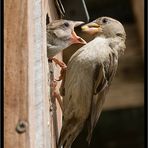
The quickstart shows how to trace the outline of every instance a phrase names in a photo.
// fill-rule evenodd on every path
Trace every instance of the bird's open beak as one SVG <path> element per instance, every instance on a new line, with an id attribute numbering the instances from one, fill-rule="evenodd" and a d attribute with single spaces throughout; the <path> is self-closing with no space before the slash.
<path id="1" fill-rule="evenodd" d="M 85 23 L 86 22 L 80 21 L 73 21 L 74 27 L 80 26 L 81 25 Z"/>
<path id="2" fill-rule="evenodd" d="M 75 31 L 72 31 L 71 41 L 74 43 L 86 44 L 86 41 L 80 37 L 76 35 L 78 34 L 75 33 Z M 72 22 L 74 26 L 74 28 L 83 24 L 85 23 L 81 21 L 74 21 Z"/>
<path id="3" fill-rule="evenodd" d="M 85 25 L 84 25 L 81 27 L 82 31 L 92 35 L 97 33 L 102 32 L 102 28 L 101 25 L 96 24 L 98 23 L 92 22 L 90 23 L 89 23 Z"/>
<path id="4" fill-rule="evenodd" d="M 77 35 L 74 31 L 72 32 L 71 41 L 74 43 L 86 44 L 87 42 L 83 39 L 81 37 L 77 36 Z"/>

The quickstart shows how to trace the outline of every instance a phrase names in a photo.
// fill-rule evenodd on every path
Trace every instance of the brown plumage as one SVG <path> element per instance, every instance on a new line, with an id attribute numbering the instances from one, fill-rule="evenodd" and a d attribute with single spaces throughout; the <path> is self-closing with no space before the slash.
<path id="1" fill-rule="evenodd" d="M 87 139 L 88 143 L 90 143 L 92 135 L 93 130 L 96 125 L 100 115 L 105 99 L 105 97 L 108 91 L 109 87 L 116 72 L 118 64 L 118 59 L 120 55 L 124 52 L 126 35 L 122 24 L 118 21 L 109 17 L 100 17 L 94 21 L 81 27 L 83 31 L 95 36 L 95 38 L 91 41 L 76 51 L 74 55 L 70 59 L 68 63 L 67 68 L 64 84 L 61 89 L 63 93 L 63 109 L 64 107 L 63 116 L 63 123 L 58 144 L 58 148 L 61 148 L 62 145 L 65 148 L 70 148 L 72 144 L 75 139 L 79 134 L 83 128 L 85 124 L 87 124 L 88 130 L 88 134 Z"/>

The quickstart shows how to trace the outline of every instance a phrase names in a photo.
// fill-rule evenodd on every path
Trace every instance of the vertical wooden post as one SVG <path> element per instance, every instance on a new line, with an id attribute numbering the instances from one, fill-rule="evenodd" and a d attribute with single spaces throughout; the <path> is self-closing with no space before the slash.
<path id="1" fill-rule="evenodd" d="M 51 21 L 58 18 L 56 11 L 54 0 L 15 0 L 13 1 L 9 0 L 5 0 L 4 5 L 4 17 L 5 15 L 4 24 L 4 90 L 4 148 L 55 148 L 55 140 L 53 137 L 53 118 L 49 112 L 49 100 L 50 88 L 48 85 L 48 76 L 49 70 L 47 56 L 46 33 L 46 17 L 47 11 Z M 58 122 L 58 128 L 60 131 L 61 121 L 61 112 L 58 105 L 57 108 L 57 113 L 59 121 Z M 54 65 L 54 69 L 55 77 L 58 77 L 59 73 L 59 69 Z M 61 59 L 62 57 L 61 52 L 56 58 Z"/>
<path id="2" fill-rule="evenodd" d="M 46 21 L 45 0 L 13 0 L 15 1 L 8 0 L 4 1 L 4 14 L 5 18 L 4 23 L 4 84 L 4 145 L 5 148 L 51 148 L 50 134 L 50 130 L 48 125 L 49 119 L 49 108 L 47 84 L 48 80 L 47 78 L 48 70 L 47 60 L 46 41 Z"/>
<path id="3" fill-rule="evenodd" d="M 48 76 L 47 78 L 48 72 L 47 58 L 46 43 L 46 16 L 45 1 L 43 0 L 28 0 L 29 4 L 28 19 L 29 19 L 28 28 L 29 35 L 28 39 L 30 44 L 29 45 L 29 65 L 28 69 L 29 79 L 28 78 L 29 84 L 29 112 L 30 134 L 31 148 L 51 148 L 51 142 L 49 123 L 49 111 L 48 90 Z"/>
<path id="4" fill-rule="evenodd" d="M 28 32 L 27 25 L 28 21 L 27 19 L 28 1 L 24 0 L 18 1 L 20 0 L 15 0 L 13 1 L 9 0 L 5 0 L 4 3 L 4 17 L 5 15 L 4 24 L 4 147 L 7 148 L 25 148 L 30 147 L 29 134 L 28 127 L 29 129 L 28 112 L 28 57 Z M 21 121 L 26 122 L 26 124 L 25 131 L 21 133 L 17 132 L 16 129 L 17 125 L 19 128 L 19 122 Z"/>

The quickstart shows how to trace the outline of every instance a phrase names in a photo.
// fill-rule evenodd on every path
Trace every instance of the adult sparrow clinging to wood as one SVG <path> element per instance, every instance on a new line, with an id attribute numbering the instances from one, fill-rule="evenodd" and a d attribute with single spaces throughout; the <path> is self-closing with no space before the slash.
<path id="1" fill-rule="evenodd" d="M 124 52 L 125 48 L 125 44 L 126 34 L 124 28 L 120 22 L 116 20 L 109 17 L 100 17 L 94 21 L 83 26 L 82 25 L 82 30 L 90 35 L 94 35 L 94 39 L 79 49 L 73 54 L 69 61 L 67 65 L 66 75 L 65 79 L 64 84 L 61 89 L 63 93 L 63 123 L 58 144 L 58 148 L 61 148 L 62 145 L 65 148 L 70 148 L 72 144 L 75 139 L 83 129 L 85 124 L 87 125 L 88 129 L 88 133 L 87 140 L 89 144 L 91 139 L 93 130 L 95 127 L 99 118 L 105 99 L 105 97 L 108 91 L 109 87 L 116 72 L 118 64 L 118 59 L 120 55 Z"/>

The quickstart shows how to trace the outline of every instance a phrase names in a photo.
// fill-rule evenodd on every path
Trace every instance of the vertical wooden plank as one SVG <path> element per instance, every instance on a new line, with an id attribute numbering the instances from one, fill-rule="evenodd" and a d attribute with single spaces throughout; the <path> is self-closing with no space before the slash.
<path id="1" fill-rule="evenodd" d="M 4 147 L 7 148 L 28 148 L 30 147 L 29 140 L 29 136 L 28 125 L 26 131 L 26 132 L 20 134 L 16 132 L 16 126 L 20 120 L 24 121 L 28 123 L 28 40 L 27 35 L 28 37 L 27 24 L 27 15 L 28 5 L 26 0 L 20 0 L 22 1 L 16 0 L 13 1 L 9 0 L 5 0 L 4 3 L 4 17 L 5 15 L 4 24 L 4 78 L 4 131 Z"/>
<path id="2" fill-rule="evenodd" d="M 133 8 L 134 15 L 136 20 L 139 33 L 141 44 L 142 50 L 144 55 L 144 0 L 131 0 Z"/>
<path id="3" fill-rule="evenodd" d="M 56 140 L 57 140 L 59 139 L 54 139 L 59 137 L 60 129 L 61 131 L 62 119 L 62 113 L 59 105 L 56 99 L 54 103 L 53 99 L 52 102 L 50 97 L 50 105 L 53 106 L 51 105 L 55 106 L 56 104 L 56 108 L 52 108 L 54 109 L 50 112 L 50 124 L 51 134 L 52 148 L 55 148 L 56 146 Z M 53 0 L 48 0 L 47 8 L 47 12 L 51 23 L 54 20 L 59 19 L 59 17 L 57 13 L 57 10 L 55 6 L 55 1 Z M 51 75 L 50 73 L 50 80 L 51 82 L 51 79 L 58 79 L 58 78 L 60 74 L 60 68 L 54 64 L 54 61 L 53 63 L 49 63 L 49 72 L 53 72 L 54 77 L 51 78 L 52 73 Z M 60 60 L 62 60 L 62 52 L 58 54 L 54 57 Z M 61 82 L 58 82 L 57 86 L 57 90 L 59 89 Z M 50 90 L 51 92 L 51 87 Z M 49 81 L 49 85 L 50 83 Z"/>
<path id="4" fill-rule="evenodd" d="M 5 17 L 4 24 L 4 48 L 5 46 L 4 55 L 4 98 L 5 96 L 4 105 L 4 144 L 5 148 L 51 148 L 48 121 L 49 123 L 49 106 L 47 86 L 48 63 L 47 62 L 46 39 L 46 24 L 45 20 L 46 14 L 44 0 L 28 0 L 30 1 L 22 0 L 23 1 L 13 0 L 15 1 L 6 0 L 5 2 L 4 13 Z M 16 131 L 16 126 L 19 120 L 27 121 L 27 128 L 26 132 L 19 134 Z"/>
<path id="5" fill-rule="evenodd" d="M 47 98 L 44 98 L 43 89 L 43 66 L 42 57 L 43 55 L 42 50 L 45 50 L 41 47 L 43 47 L 43 43 L 42 39 L 43 35 L 42 30 L 42 16 L 41 12 L 42 12 L 41 4 L 41 0 L 33 0 L 33 9 L 34 31 L 34 35 L 33 33 L 34 39 L 34 83 L 35 95 L 34 104 L 35 116 L 34 116 L 36 121 L 35 126 L 35 144 L 36 148 L 40 148 L 45 147 L 44 142 L 44 133 L 43 128 L 45 128 L 44 125 L 44 103 L 43 99 L 45 99 Z"/>
<path id="6" fill-rule="evenodd" d="M 47 0 L 42 0 L 42 21 L 43 35 L 42 39 L 43 41 L 42 49 L 44 49 L 43 52 L 43 57 L 45 58 L 42 58 L 42 62 L 44 63 L 43 68 L 43 74 L 44 72 L 43 81 L 43 90 L 45 103 L 44 108 L 44 116 L 45 120 L 44 125 L 45 126 L 44 130 L 45 136 L 45 140 L 46 148 L 51 148 L 51 139 L 50 132 L 49 119 L 50 121 L 49 116 L 50 116 L 49 111 L 49 100 L 48 96 L 50 92 L 49 93 L 48 84 L 48 72 L 49 74 L 48 65 L 47 53 L 46 34 L 46 18 L 47 10 L 45 4 Z"/>
<path id="7" fill-rule="evenodd" d="M 55 1 L 53 0 L 46 0 L 48 1 L 47 4 L 47 12 L 50 18 L 50 21 L 57 19 L 59 19 L 55 5 Z"/>
<path id="8" fill-rule="evenodd" d="M 48 72 L 47 61 L 46 40 L 46 18 L 45 1 L 43 0 L 32 0 L 32 2 L 29 2 L 30 4 L 29 18 L 30 22 L 29 26 L 30 30 L 30 37 L 29 42 L 30 40 L 29 61 L 30 61 L 29 68 L 29 78 L 30 90 L 29 97 L 30 109 L 29 107 L 30 128 L 31 134 L 30 138 L 31 142 L 31 148 L 51 148 L 50 134 L 49 125 L 48 127 L 49 119 L 49 106 L 48 95 L 47 84 L 48 80 L 47 78 Z"/>
<path id="9" fill-rule="evenodd" d="M 34 52 L 34 28 L 33 11 L 33 0 L 29 0 L 28 3 L 29 7 L 28 12 L 28 27 L 29 25 L 28 30 L 29 33 L 28 38 L 29 43 L 28 58 L 28 63 L 29 61 L 28 68 L 28 92 L 29 90 L 28 94 L 29 108 L 29 124 L 30 140 L 30 148 L 34 148 L 35 146 L 35 124 L 36 120 L 33 118 L 35 118 L 34 103 L 35 96 L 34 93 L 35 95 L 34 82 Z"/>

